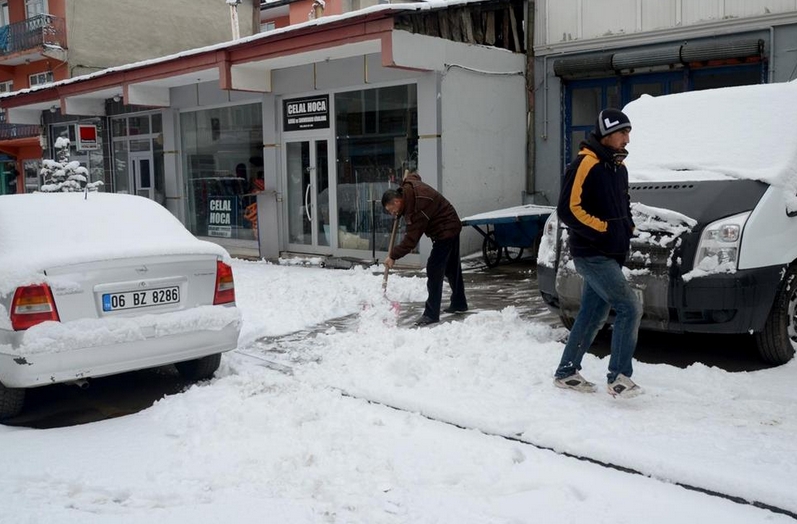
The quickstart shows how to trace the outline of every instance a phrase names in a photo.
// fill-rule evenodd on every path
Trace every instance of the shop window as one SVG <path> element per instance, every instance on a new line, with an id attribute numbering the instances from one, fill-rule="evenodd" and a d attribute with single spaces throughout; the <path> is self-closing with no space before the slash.
<path id="1" fill-rule="evenodd" d="M 107 179 L 105 175 L 103 147 L 104 125 L 103 119 L 86 119 L 86 120 L 67 122 L 49 125 L 49 139 L 50 145 L 49 150 L 50 158 L 56 158 L 55 143 L 60 136 L 70 140 L 69 155 L 69 160 L 78 162 L 89 171 L 89 182 L 102 181 L 104 185 L 99 187 L 99 191 L 111 191 L 112 179 Z M 96 149 L 77 150 L 76 124 L 96 125 L 97 137 Z"/>
<path id="2" fill-rule="evenodd" d="M 387 251 L 393 217 L 383 212 L 380 198 L 385 190 L 399 185 L 405 169 L 417 167 L 417 90 L 414 84 L 340 93 L 335 95 L 335 109 L 337 161 L 338 242 L 340 248 L 362 249 L 362 245 L 369 245 L 373 234 L 376 250 Z"/>
<path id="3" fill-rule="evenodd" d="M 132 116 L 128 118 L 128 131 L 129 135 L 146 135 L 150 133 L 150 118 L 148 114 L 144 116 Z"/>
<path id="4" fill-rule="evenodd" d="M 186 220 L 188 229 L 195 235 L 247 240 L 256 240 L 256 218 L 246 211 L 255 201 L 257 192 L 262 190 L 263 172 L 262 141 L 262 112 L 260 103 L 188 112 L 180 114 L 182 161 L 187 199 Z"/>

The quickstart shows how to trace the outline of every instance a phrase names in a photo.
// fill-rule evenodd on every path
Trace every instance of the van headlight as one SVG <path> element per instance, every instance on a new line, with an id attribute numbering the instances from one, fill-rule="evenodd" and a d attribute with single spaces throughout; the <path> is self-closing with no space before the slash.
<path id="1" fill-rule="evenodd" d="M 558 218 L 555 211 L 552 211 L 550 215 L 544 223 L 542 235 L 538 252 L 537 261 L 538 265 L 550 267 L 555 267 L 556 261 L 556 253 L 558 230 Z"/>
<path id="2" fill-rule="evenodd" d="M 735 270 L 738 266 L 738 259 L 742 233 L 750 212 L 740 214 L 724 218 L 709 224 L 704 229 L 697 250 L 693 269 L 707 269 L 720 267 Z"/>

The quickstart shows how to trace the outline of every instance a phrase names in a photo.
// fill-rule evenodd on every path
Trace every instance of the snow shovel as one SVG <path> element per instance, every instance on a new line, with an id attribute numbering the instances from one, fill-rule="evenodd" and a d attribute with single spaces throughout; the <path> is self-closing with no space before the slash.
<path id="1" fill-rule="evenodd" d="M 395 239 L 397 232 L 399 220 L 398 215 L 394 219 L 387 253 L 390 257 L 394 245 Z M 384 272 L 383 282 L 382 285 L 383 293 L 386 298 L 386 291 L 389 272 L 389 269 L 386 265 Z M 391 301 L 391 309 L 397 313 L 399 310 L 400 304 L 396 301 Z"/>

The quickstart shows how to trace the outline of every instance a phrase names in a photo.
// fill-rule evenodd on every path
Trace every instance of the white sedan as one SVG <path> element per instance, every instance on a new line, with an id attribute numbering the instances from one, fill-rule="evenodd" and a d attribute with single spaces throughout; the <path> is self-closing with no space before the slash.
<path id="1" fill-rule="evenodd" d="M 234 282 L 228 252 L 218 245 L 196 239 L 167 209 L 143 197 L 104 193 L 34 194 L 0 196 L 0 419 L 16 415 L 22 408 L 26 388 L 58 383 L 85 383 L 86 379 L 171 364 L 186 378 L 197 380 L 212 376 L 220 364 L 221 353 L 236 348 L 242 318 L 235 304 Z"/>

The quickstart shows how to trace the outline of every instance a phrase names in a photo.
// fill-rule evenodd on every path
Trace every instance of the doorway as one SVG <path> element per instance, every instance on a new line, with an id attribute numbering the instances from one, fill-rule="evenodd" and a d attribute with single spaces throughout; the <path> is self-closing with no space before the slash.
<path id="1" fill-rule="evenodd" d="M 150 152 L 131 152 L 129 158 L 131 168 L 130 172 L 131 180 L 131 186 L 133 189 L 133 194 L 155 200 L 155 194 L 153 180 L 152 155 Z"/>
<path id="2" fill-rule="evenodd" d="M 288 248 L 293 251 L 319 253 L 327 254 L 331 252 L 333 227 L 331 221 L 335 207 L 330 204 L 334 192 L 330 185 L 329 161 L 330 149 L 328 136 L 305 138 L 298 140 L 286 140 L 284 147 L 284 161 L 286 177 Z"/>

